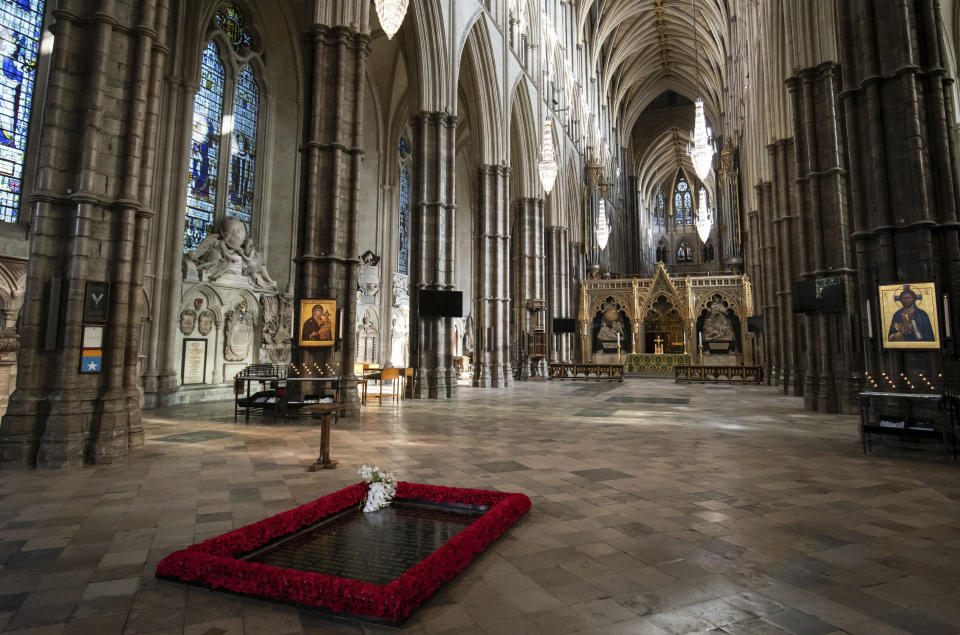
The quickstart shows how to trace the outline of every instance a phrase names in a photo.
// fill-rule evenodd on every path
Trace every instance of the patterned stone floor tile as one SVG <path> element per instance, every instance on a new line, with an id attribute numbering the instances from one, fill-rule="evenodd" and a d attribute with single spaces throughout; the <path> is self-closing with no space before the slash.
<path id="1" fill-rule="evenodd" d="M 147 444 L 124 464 L 59 471 L 0 473 L 0 630 L 50 632 L 234 632 L 380 633 L 383 628 L 333 621 L 312 613 L 155 580 L 152 569 L 165 554 L 358 482 L 358 465 L 376 462 L 407 480 L 525 492 L 534 500 L 533 510 L 439 593 L 405 627 L 402 633 L 667 633 L 688 629 L 721 633 L 960 633 L 960 490 L 957 466 L 932 455 L 885 450 L 862 455 L 855 417 L 805 412 L 800 401 L 764 386 L 679 386 L 661 379 L 632 378 L 622 383 L 527 382 L 500 391 L 464 387 L 453 401 L 408 400 L 398 405 L 365 407 L 356 418 L 339 420 L 333 432 L 333 457 L 341 461 L 341 470 L 307 473 L 318 452 L 319 430 L 301 420 L 275 423 L 271 417 L 233 423 L 232 403 L 202 404 L 144 412 Z"/>

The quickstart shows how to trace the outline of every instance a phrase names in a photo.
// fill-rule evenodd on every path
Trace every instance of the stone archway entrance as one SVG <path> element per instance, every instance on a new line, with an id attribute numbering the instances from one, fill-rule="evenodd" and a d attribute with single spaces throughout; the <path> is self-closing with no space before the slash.
<path id="1" fill-rule="evenodd" d="M 664 295 L 660 295 L 648 308 L 644 318 L 644 353 L 653 354 L 685 353 L 684 328 L 684 322 L 679 308 Z"/>

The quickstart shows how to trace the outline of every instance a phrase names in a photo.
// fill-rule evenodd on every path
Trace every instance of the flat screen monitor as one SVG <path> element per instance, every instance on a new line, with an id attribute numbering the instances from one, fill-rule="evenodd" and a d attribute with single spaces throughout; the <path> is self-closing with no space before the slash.
<path id="1" fill-rule="evenodd" d="M 791 286 L 791 294 L 793 313 L 812 313 L 817 311 L 816 282 L 814 279 L 806 279 L 793 282 Z"/>
<path id="2" fill-rule="evenodd" d="M 421 316 L 428 317 L 463 317 L 463 296 L 462 291 L 453 291 L 420 289 L 419 294 L 418 310 Z"/>
<path id="3" fill-rule="evenodd" d="M 553 333 L 576 333 L 576 320 L 572 318 L 553 318 Z"/>

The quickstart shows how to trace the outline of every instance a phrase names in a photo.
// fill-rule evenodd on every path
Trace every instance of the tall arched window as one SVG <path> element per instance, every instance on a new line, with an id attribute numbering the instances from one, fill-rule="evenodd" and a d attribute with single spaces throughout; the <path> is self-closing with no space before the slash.
<path id="1" fill-rule="evenodd" d="M 399 206 L 398 249 L 397 272 L 404 275 L 409 275 L 410 235 L 410 188 L 409 151 L 405 138 L 401 137 L 398 147 L 400 158 L 399 193 Z"/>
<path id="2" fill-rule="evenodd" d="M 689 185 L 682 173 L 677 180 L 674 193 L 674 207 L 675 221 L 677 225 L 693 225 L 693 207 L 692 198 Z"/>
<path id="3" fill-rule="evenodd" d="M 234 6 L 226 5 L 219 10 L 214 18 L 219 34 L 205 46 L 201 58 L 199 87 L 195 96 L 191 140 L 191 155 L 189 163 L 183 251 L 187 253 L 195 249 L 220 218 L 234 215 L 243 222 L 250 234 L 255 219 L 256 159 L 260 109 L 260 88 L 249 60 L 250 50 L 256 46 L 256 36 L 246 27 L 243 15 Z M 229 41 L 229 47 L 217 43 Z M 226 161 L 226 169 L 219 168 Z"/>
<path id="4" fill-rule="evenodd" d="M 664 198 L 662 188 L 659 188 L 656 198 L 655 207 L 655 214 L 656 224 L 663 227 L 665 220 Z"/>
<path id="5" fill-rule="evenodd" d="M 16 222 L 18 217 L 24 162 L 38 59 L 39 43 L 45 2 L 41 0 L 19 0 L 0 3 L 0 54 L 2 61 L 0 76 L 0 221 Z"/>

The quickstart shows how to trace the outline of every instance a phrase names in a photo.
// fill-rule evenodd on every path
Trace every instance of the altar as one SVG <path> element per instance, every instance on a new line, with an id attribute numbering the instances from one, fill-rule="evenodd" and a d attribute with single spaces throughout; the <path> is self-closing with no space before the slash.
<path id="1" fill-rule="evenodd" d="M 750 279 L 745 275 L 676 276 L 669 273 L 660 262 L 652 278 L 588 279 L 581 284 L 578 330 L 581 340 L 581 363 L 623 363 L 627 372 L 652 372 L 656 374 L 671 374 L 675 365 L 700 364 L 709 359 L 712 365 L 736 366 L 753 363 L 744 353 L 748 348 L 747 318 L 753 315 L 753 301 Z"/>

